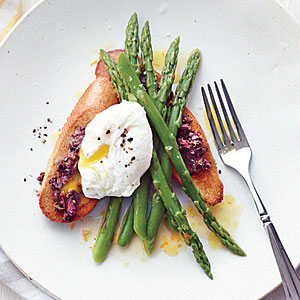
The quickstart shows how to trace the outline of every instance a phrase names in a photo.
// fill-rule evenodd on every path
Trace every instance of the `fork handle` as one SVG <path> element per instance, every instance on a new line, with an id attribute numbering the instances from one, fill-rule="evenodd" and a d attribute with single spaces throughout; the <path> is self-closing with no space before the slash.
<path id="1" fill-rule="evenodd" d="M 295 270 L 292 265 L 290 260 L 281 242 L 279 237 L 273 224 L 270 220 L 264 223 L 264 227 L 269 237 L 271 244 L 280 273 L 282 280 L 282 282 L 286 297 L 289 300 L 300 300 L 300 281 Z"/>
<path id="2" fill-rule="evenodd" d="M 283 246 L 275 228 L 270 218 L 266 209 L 257 192 L 250 177 L 251 176 L 244 176 L 246 182 L 251 192 L 253 197 L 262 222 L 265 229 L 269 238 L 273 251 L 280 273 L 282 280 L 282 282 L 286 297 L 289 300 L 300 300 L 300 281 L 298 276 Z"/>

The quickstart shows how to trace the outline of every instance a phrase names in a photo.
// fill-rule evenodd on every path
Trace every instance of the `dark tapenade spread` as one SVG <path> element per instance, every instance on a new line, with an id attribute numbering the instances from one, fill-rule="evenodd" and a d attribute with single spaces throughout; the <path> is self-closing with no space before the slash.
<path id="1" fill-rule="evenodd" d="M 41 185 L 43 181 L 45 174 L 45 172 L 41 172 L 39 176 L 38 175 L 37 179 L 40 184 Z"/>
<path id="2" fill-rule="evenodd" d="M 196 132 L 191 129 L 191 123 L 193 122 L 187 115 L 183 115 L 182 122 L 181 126 L 178 131 L 177 138 L 178 147 L 185 162 L 186 163 L 191 175 L 197 174 L 202 170 L 206 170 L 210 168 L 211 164 L 210 162 L 203 158 L 204 154 L 207 152 L 207 148 L 203 144 L 203 139 L 200 134 Z"/>
<path id="3" fill-rule="evenodd" d="M 76 214 L 80 196 L 80 192 L 72 190 L 65 192 L 61 189 L 67 184 L 69 180 L 75 173 L 77 169 L 78 165 L 79 157 L 78 153 L 83 139 L 85 135 L 85 129 L 82 125 L 75 128 L 75 131 L 71 138 L 69 145 L 69 151 L 68 155 L 61 160 L 57 165 L 57 170 L 58 174 L 50 179 L 49 182 L 53 191 L 54 205 L 57 210 L 64 212 L 63 216 L 63 220 L 69 222 Z"/>

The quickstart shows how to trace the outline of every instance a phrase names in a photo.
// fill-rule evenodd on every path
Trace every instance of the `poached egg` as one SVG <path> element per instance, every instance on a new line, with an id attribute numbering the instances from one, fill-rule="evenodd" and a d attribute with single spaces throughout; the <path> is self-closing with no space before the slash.
<path id="1" fill-rule="evenodd" d="M 80 158 L 78 163 L 78 167 L 81 177 L 82 191 L 86 197 L 100 199 L 106 196 L 129 197 L 140 184 L 140 179 L 149 167 L 151 162 L 153 142 L 152 141 L 152 132 L 144 110 L 139 103 L 124 101 L 119 104 L 113 105 L 97 115 L 87 126 L 85 130 L 85 136 L 82 142 L 79 154 Z"/>

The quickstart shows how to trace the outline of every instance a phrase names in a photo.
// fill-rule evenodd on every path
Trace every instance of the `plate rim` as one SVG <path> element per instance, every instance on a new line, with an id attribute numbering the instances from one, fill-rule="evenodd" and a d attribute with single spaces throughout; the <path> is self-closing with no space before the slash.
<path id="1" fill-rule="evenodd" d="M 35 4 L 20 17 L 20 18 L 13 26 L 5 36 L 1 42 L 0 43 L 0 50 L 2 47 L 13 33 L 26 18 L 39 6 L 44 2 L 47 0 L 40 0 Z"/>
<path id="2" fill-rule="evenodd" d="M 26 11 L 9 31 L 4 38 L 0 43 L 0 50 L 15 31 L 32 12 L 41 5 L 47 1 L 45 0 L 40 0 L 31 7 L 31 8 Z M 55 299 L 62 300 L 62 299 L 52 293 L 32 278 L 9 256 L 1 244 L 1 238 L 0 240 L 0 248 L 12 264 L 32 283 L 42 291 L 46 293 L 49 296 Z M 289 12 L 282 4 L 275 0 L 263 0 L 266 2 L 271 2 L 281 8 L 284 12 L 296 25 L 300 30 L 300 20 L 296 19 L 296 17 Z M 274 286 L 275 287 L 263 295 L 257 300 L 263 300 L 263 298 L 269 295 L 281 286 L 283 282 L 279 282 Z M 300 261 L 295 267 L 296 269 L 300 268 Z"/>

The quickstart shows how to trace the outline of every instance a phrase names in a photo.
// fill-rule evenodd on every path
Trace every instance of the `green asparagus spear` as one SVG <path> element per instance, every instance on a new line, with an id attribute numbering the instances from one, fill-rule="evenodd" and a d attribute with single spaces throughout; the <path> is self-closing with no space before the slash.
<path id="1" fill-rule="evenodd" d="M 152 195 L 151 209 L 147 225 L 147 236 L 145 241 L 144 242 L 144 246 L 147 253 L 150 254 L 152 249 L 154 245 L 155 240 L 160 224 L 162 218 L 164 214 L 165 208 L 160 196 L 157 192 L 154 192 L 153 197 Z"/>
<path id="2" fill-rule="evenodd" d="M 207 207 L 201 194 L 194 184 L 187 168 L 186 167 L 178 148 L 176 139 L 170 131 L 161 115 L 153 103 L 152 100 L 143 88 L 143 87 L 131 66 L 125 54 L 121 53 L 118 60 L 119 69 L 129 86 L 131 91 L 139 101 L 139 103 L 143 106 L 152 125 L 155 129 L 161 140 L 164 145 L 164 148 L 172 161 L 175 168 L 182 182 L 184 192 L 191 198 L 194 204 L 203 217 L 205 224 L 218 238 L 222 244 L 233 252 L 239 255 L 246 256 L 244 252 L 231 237 L 229 233 L 224 228 L 216 219 L 211 210 Z"/>
<path id="3" fill-rule="evenodd" d="M 105 50 L 101 49 L 100 51 L 101 57 L 105 65 L 107 71 L 111 78 L 111 81 L 117 92 L 120 101 L 125 100 L 130 100 L 134 98 L 133 95 L 129 95 L 128 91 L 129 91 L 127 83 L 123 79 L 120 75 L 117 65 Z M 130 207 L 129 212 L 123 225 L 120 235 L 118 239 L 118 244 L 121 246 L 125 246 L 131 241 L 133 234 L 133 202 Z M 107 251 L 110 249 L 108 247 Z"/>
<path id="4" fill-rule="evenodd" d="M 120 101 L 125 100 L 129 100 L 128 97 L 129 91 L 127 83 L 126 83 L 120 75 L 118 68 L 118 67 L 113 60 L 105 50 L 101 49 L 100 50 L 101 58 L 103 61 L 106 69 L 111 78 L 111 81 L 113 85 L 117 92 L 118 97 Z"/>
<path id="5" fill-rule="evenodd" d="M 141 46 L 142 56 L 141 54 L 142 62 L 143 66 L 144 64 L 145 70 L 146 84 L 148 92 L 152 99 L 156 99 L 157 94 L 156 77 L 153 66 L 153 54 L 151 41 L 151 37 L 149 25 L 149 22 L 147 21 L 144 26 L 142 30 L 141 39 Z"/>
<path id="6" fill-rule="evenodd" d="M 122 229 L 119 235 L 118 240 L 118 244 L 123 247 L 129 244 L 132 238 L 134 233 L 133 226 L 133 215 L 134 211 L 133 206 L 133 202 L 132 202 L 128 210 L 127 215 L 123 224 Z"/>
<path id="7" fill-rule="evenodd" d="M 140 77 L 141 71 L 141 66 L 138 57 L 139 47 L 139 43 L 138 28 L 139 30 L 137 15 L 135 12 L 131 17 L 128 23 L 126 30 L 125 48 L 125 52 L 131 63 L 138 77 Z"/>
<path id="8" fill-rule="evenodd" d="M 146 238 L 147 213 L 148 199 L 148 189 L 150 181 L 149 175 L 150 174 L 146 173 L 142 176 L 140 186 L 137 188 L 135 192 L 133 202 L 134 200 L 134 221 L 133 226 L 134 230 L 139 237 L 143 240 L 147 239 Z"/>
<path id="9" fill-rule="evenodd" d="M 120 101 L 125 100 L 129 100 L 128 97 L 129 93 L 129 89 L 127 84 L 121 76 L 117 65 L 105 50 L 100 49 L 100 54 L 103 61 L 106 69 L 111 78 L 112 83 L 117 92 L 118 97 Z M 96 261 L 103 262 L 109 250 L 112 242 L 108 240 L 109 236 L 105 232 L 102 234 L 103 229 L 102 227 L 100 234 L 96 240 L 93 253 L 94 253 L 94 260 Z M 107 223 L 105 226 L 105 231 L 114 231 L 117 223 Z M 109 203 L 114 200 L 121 206 L 122 198 L 111 198 Z M 107 217 L 109 212 L 110 205 L 107 211 Z M 115 221 L 117 222 L 118 215 Z M 97 251 L 95 249 L 97 245 Z M 118 214 L 119 216 L 119 211 Z"/>
<path id="10" fill-rule="evenodd" d="M 181 120 L 182 112 L 184 108 L 187 101 L 187 96 L 191 90 L 192 86 L 198 67 L 200 63 L 200 52 L 197 48 L 191 56 L 188 61 L 187 66 L 184 71 L 182 75 L 179 83 L 176 89 L 175 96 L 171 106 L 169 106 L 173 108 L 168 113 L 170 119 L 168 126 L 171 132 L 175 137 L 177 134 L 177 130 L 181 124 Z M 147 252 L 151 250 L 154 245 L 155 237 L 157 233 L 162 218 L 162 214 L 152 215 L 155 221 L 149 222 L 149 226 L 151 223 L 152 231 L 151 230 L 152 236 L 149 236 L 148 241 L 145 242 L 146 246 Z M 171 178 L 172 166 L 168 156 L 164 150 L 162 156 L 161 165 L 165 175 L 168 183 L 171 184 Z M 170 228 L 174 231 L 176 230 L 176 224 L 172 218 L 172 215 L 166 213 L 166 220 Z M 155 199 L 158 203 L 159 198 Z"/>
<path id="11" fill-rule="evenodd" d="M 182 119 L 182 114 L 187 102 L 188 95 L 191 91 L 197 70 L 200 64 L 201 56 L 199 49 L 195 49 L 194 51 L 188 60 L 187 65 L 181 77 L 178 85 L 176 89 L 174 98 L 171 106 L 170 107 L 169 119 L 168 126 L 172 134 L 176 137 L 178 129 L 181 125 Z M 167 172 L 170 174 L 172 172 Z M 171 164 L 168 165 L 171 166 Z"/>
<path id="12" fill-rule="evenodd" d="M 134 194 L 133 205 L 134 209 L 133 222 L 133 227 L 138 236 L 143 240 L 146 238 L 147 209 L 148 200 L 149 178 L 148 174 L 144 174 L 141 179 L 141 184 L 137 189 Z M 131 64 L 135 71 L 137 76 L 140 77 L 141 73 L 141 68 L 138 56 L 139 47 L 138 26 L 138 22 L 137 15 L 138 14 L 134 13 L 129 20 L 128 25 L 126 29 L 125 52 L 130 61 Z"/>
<path id="13" fill-rule="evenodd" d="M 116 197 L 111 197 L 109 203 L 105 217 L 106 219 L 102 226 L 101 230 L 98 235 L 94 246 L 93 253 L 94 261 L 100 263 L 104 261 L 110 248 L 112 243 L 113 237 L 118 220 L 121 205 L 122 201 L 122 198 Z"/>
<path id="14" fill-rule="evenodd" d="M 110 200 L 106 215 L 106 220 L 105 225 L 103 225 L 95 243 L 93 252 L 94 260 L 98 262 L 103 262 L 111 246 L 113 236 L 117 222 L 121 205 L 122 198 L 112 197 Z M 127 100 L 129 90 L 127 84 L 120 75 L 117 65 L 115 63 L 105 50 L 101 49 L 100 51 L 101 57 L 105 65 L 107 71 L 111 77 L 111 81 L 117 92 L 118 97 L 122 102 L 122 98 L 123 99 Z"/>
<path id="15" fill-rule="evenodd" d="M 177 63 L 178 50 L 179 46 L 179 37 L 172 42 L 166 54 L 165 64 L 163 70 L 164 76 L 162 77 L 161 86 L 159 97 L 160 100 L 159 105 L 160 111 L 165 107 L 165 103 L 169 97 L 173 81 L 174 81 L 174 75 Z M 147 198 L 147 194 L 149 182 L 142 178 L 141 186 L 136 190 L 134 197 L 134 227 L 135 231 L 141 239 L 146 240 L 146 216 Z M 154 206 L 155 209 L 160 209 L 160 211 L 156 211 L 154 210 L 151 216 L 159 216 L 164 209 L 157 206 Z M 151 39 L 147 41 L 147 46 L 151 51 L 150 55 L 152 55 Z M 152 62 L 149 56 L 148 66 L 152 67 L 152 73 L 153 71 Z M 158 139 L 154 136 L 154 146 L 157 147 Z M 148 39 L 150 36 L 150 31 L 148 26 Z M 148 55 L 149 51 L 145 53 Z M 139 205 L 141 207 L 136 207 Z M 144 57 L 145 60 L 145 54 Z M 151 225 L 151 219 L 150 222 Z"/>
<path id="16" fill-rule="evenodd" d="M 195 50 L 188 60 L 187 65 L 181 77 L 178 85 L 176 89 L 174 98 L 171 105 L 168 110 L 168 126 L 172 134 L 176 137 L 178 129 L 181 125 L 182 119 L 182 114 L 187 102 L 188 95 L 191 91 L 197 70 L 200 64 L 201 55 L 199 49 L 195 49 Z M 163 151 L 161 161 L 161 165 L 168 182 L 171 182 L 172 164 L 168 155 L 165 151 Z M 170 219 L 170 215 L 166 215 L 166 219 L 171 229 L 170 224 L 172 227 L 172 219 Z"/>
<path id="17" fill-rule="evenodd" d="M 157 154 L 155 149 L 153 149 L 153 153 L 152 162 L 150 169 L 151 174 L 153 179 L 153 183 L 157 191 L 163 200 L 164 205 L 170 212 L 176 221 L 178 229 L 184 240 L 187 245 L 192 247 L 192 250 L 196 260 L 200 265 L 209 278 L 213 278 L 211 271 L 210 264 L 204 250 L 201 242 L 197 235 L 192 229 L 189 224 L 184 211 L 178 204 L 178 200 L 175 194 L 171 190 L 167 181 L 166 180 L 159 162 Z"/>
<path id="18" fill-rule="evenodd" d="M 175 72 L 177 64 L 180 38 L 178 36 L 171 44 L 166 54 L 164 64 L 161 75 L 160 83 L 159 88 L 160 88 L 157 97 L 157 102 L 156 106 L 158 111 L 162 113 L 163 119 L 165 119 L 167 110 L 166 107 L 166 103 L 170 95 L 171 90 L 175 77 Z"/>
<path id="19" fill-rule="evenodd" d="M 177 64 L 180 38 L 178 37 L 170 45 L 166 54 L 165 59 L 164 65 L 160 82 L 160 89 L 154 101 L 155 104 L 159 112 L 160 112 L 164 118 L 166 114 L 166 103 L 170 95 L 172 86 L 175 76 L 175 72 Z M 147 237 L 145 243 L 145 249 L 149 255 L 153 247 L 156 236 L 165 210 L 162 202 L 159 195 L 155 193 L 152 198 L 152 202 L 151 211 L 148 219 L 147 230 Z M 145 29 L 145 35 L 151 38 L 150 35 L 149 24 L 146 23 L 144 27 Z M 155 148 L 157 148 L 159 141 L 154 132 L 154 144 Z M 149 47 L 151 50 L 151 55 L 152 53 L 151 42 Z M 151 68 L 152 66 L 152 60 L 151 62 Z"/>
<path id="20" fill-rule="evenodd" d="M 128 95 L 128 87 L 126 82 L 121 77 L 117 66 L 113 60 L 105 50 L 101 49 L 100 51 L 102 59 L 105 65 L 107 71 L 111 78 L 112 83 L 118 92 L 119 97 L 120 99 L 129 100 L 131 99 L 133 95 Z M 133 203 L 132 206 L 132 214 L 129 214 L 123 226 L 123 230 L 121 232 L 119 239 L 119 244 L 127 245 L 130 241 L 132 237 L 133 233 L 133 220 L 131 220 L 131 216 L 133 219 Z M 138 197 L 140 203 L 143 201 L 147 206 L 147 195 L 142 200 L 140 194 L 146 195 L 144 191 L 148 192 L 148 186 L 145 181 L 142 180 L 141 186 L 140 186 L 138 191 L 136 191 L 134 197 Z M 146 216 L 143 215 L 145 219 L 144 223 L 146 223 Z M 142 218 L 139 218 L 139 221 L 142 221 Z M 143 228 L 142 224 L 139 228 Z M 146 227 L 144 231 L 146 232 Z"/>

